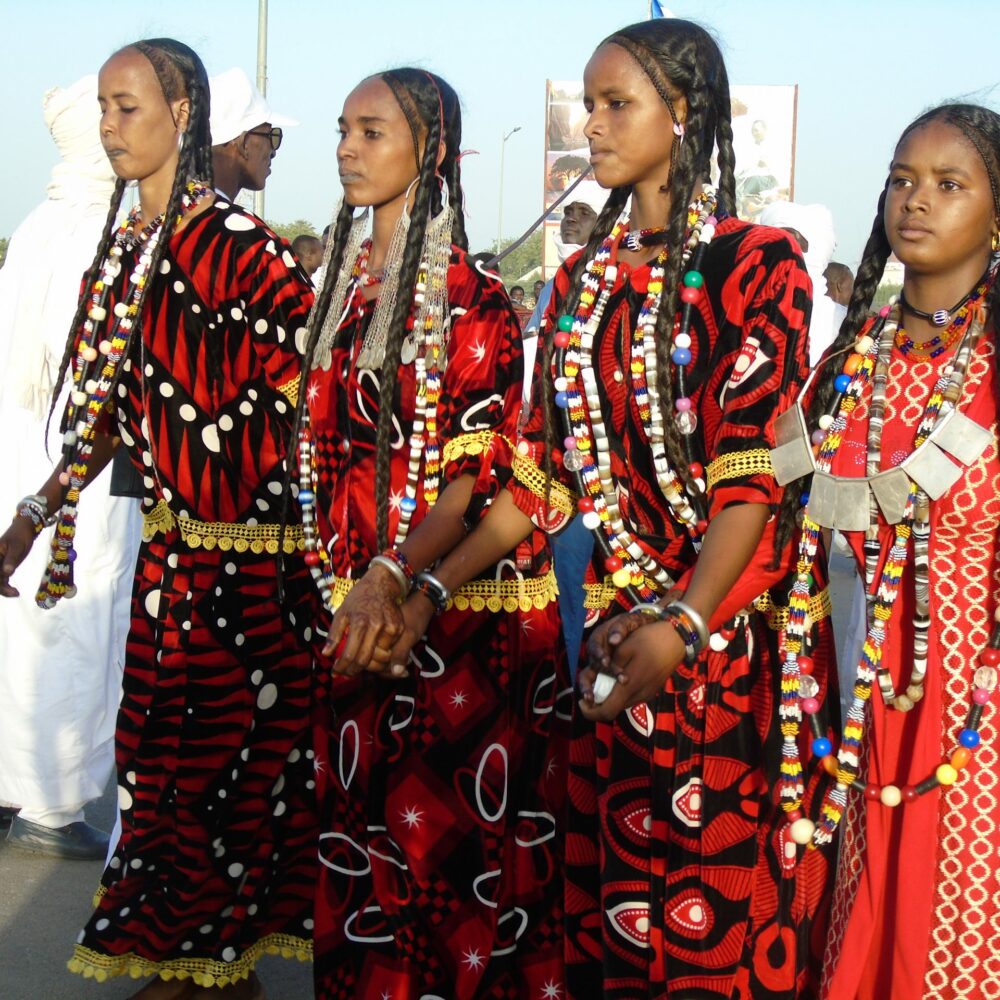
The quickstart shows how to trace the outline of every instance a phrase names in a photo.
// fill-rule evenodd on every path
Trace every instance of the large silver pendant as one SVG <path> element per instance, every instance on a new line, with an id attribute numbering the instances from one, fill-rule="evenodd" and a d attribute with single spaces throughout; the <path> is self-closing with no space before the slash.
<path id="1" fill-rule="evenodd" d="M 977 460 L 993 439 L 992 432 L 957 410 L 953 410 L 944 416 L 932 433 L 931 438 L 936 445 L 957 459 L 962 465 L 969 466 Z"/>
<path id="2" fill-rule="evenodd" d="M 839 477 L 817 470 L 814 475 L 809 494 L 808 514 L 818 525 L 843 531 L 864 531 L 868 524 L 868 481 L 864 478 Z"/>
<path id="3" fill-rule="evenodd" d="M 814 461 L 807 428 L 800 406 L 797 403 L 774 420 L 776 446 L 770 453 L 772 466 L 777 483 L 783 486 L 812 472 L 814 468 Z"/>
<path id="4" fill-rule="evenodd" d="M 409 365 L 413 363 L 417 355 L 416 339 L 411 333 L 404 338 L 401 348 L 400 360 L 403 365 Z"/>
<path id="5" fill-rule="evenodd" d="M 921 447 L 917 448 L 901 466 L 912 479 L 933 500 L 937 500 L 953 486 L 962 475 L 963 468 L 950 460 L 947 455 L 929 438 Z"/>
<path id="6" fill-rule="evenodd" d="M 869 480 L 872 491 L 887 524 L 898 524 L 903 518 L 911 487 L 910 479 L 905 470 L 898 467 L 878 474 Z"/>

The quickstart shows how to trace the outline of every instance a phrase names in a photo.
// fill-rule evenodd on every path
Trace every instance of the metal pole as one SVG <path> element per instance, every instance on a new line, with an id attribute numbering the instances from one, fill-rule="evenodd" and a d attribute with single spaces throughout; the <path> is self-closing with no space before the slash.
<path id="1" fill-rule="evenodd" d="M 257 89 L 266 97 L 267 89 L 267 30 L 268 0 L 258 0 L 258 28 L 257 51 Z M 254 212 L 259 218 L 264 219 L 265 205 L 264 189 L 254 193 Z"/>
<path id="2" fill-rule="evenodd" d="M 503 196 L 504 174 L 504 165 L 505 145 L 508 139 L 515 133 L 521 130 L 521 126 L 516 126 L 502 137 L 500 163 L 499 196 L 498 211 L 498 224 L 496 248 L 496 253 L 500 254 L 501 250 L 502 232 Z"/>

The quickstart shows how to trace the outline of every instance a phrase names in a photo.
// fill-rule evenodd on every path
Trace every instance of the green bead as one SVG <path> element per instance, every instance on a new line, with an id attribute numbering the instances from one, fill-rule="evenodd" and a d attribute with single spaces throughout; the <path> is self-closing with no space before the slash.
<path id="1" fill-rule="evenodd" d="M 563 332 L 570 332 L 573 326 L 574 320 L 573 316 L 567 314 L 560 317 L 558 321 L 558 329 Z"/>
<path id="2" fill-rule="evenodd" d="M 691 270 L 684 274 L 683 279 L 683 284 L 688 287 L 697 288 L 701 288 L 704 283 L 704 277 L 699 271 Z"/>

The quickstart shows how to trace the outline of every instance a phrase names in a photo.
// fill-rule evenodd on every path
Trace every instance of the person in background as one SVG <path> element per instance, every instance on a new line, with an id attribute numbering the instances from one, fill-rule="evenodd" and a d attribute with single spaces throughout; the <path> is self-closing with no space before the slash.
<path id="1" fill-rule="evenodd" d="M 119 700 L 131 585 L 141 528 L 137 502 L 109 496 L 109 469 L 91 485 L 75 547 L 83 565 L 103 582 L 47 613 L 36 607 L 34 590 L 0 606 L 0 815 L 12 820 L 7 841 L 17 847 L 66 858 L 104 858 L 108 845 L 107 835 L 84 822 L 83 806 L 103 793 L 112 773 L 114 722 Z M 44 119 L 60 154 L 44 200 L 15 231 L 0 278 L 0 360 L 5 377 L 0 382 L 0 421 L 10 445 L 5 452 L 5 474 L 0 485 L 0 507 L 12 511 L 18 504 L 17 485 L 43 479 L 52 466 L 45 454 L 46 411 L 62 387 L 55 383 L 68 327 L 76 309 L 80 285 L 106 221 L 115 176 L 100 141 L 96 74 L 46 93 L 42 102 Z M 21 570 L 30 580 L 41 578 L 47 553 L 40 544 Z M 55 426 L 47 439 L 50 452 L 58 452 L 62 437 Z"/>
<path id="2" fill-rule="evenodd" d="M 525 291 L 523 287 L 519 285 L 514 285 L 510 290 L 509 296 L 512 304 L 517 308 L 525 306 Z"/>
<path id="3" fill-rule="evenodd" d="M 263 190 L 271 170 L 271 164 L 283 140 L 283 129 L 299 125 L 299 121 L 274 111 L 242 69 L 234 68 L 210 78 L 212 158 L 216 192 L 230 201 L 235 200 L 242 189 L 253 191 Z"/>
<path id="4" fill-rule="evenodd" d="M 830 261 L 824 273 L 826 278 L 828 293 L 833 300 L 846 308 L 850 303 L 854 282 L 854 274 L 848 266 L 840 262 Z"/>
<path id="5" fill-rule="evenodd" d="M 532 290 L 532 295 L 533 301 L 537 304 L 540 295 L 545 284 L 544 280 L 538 279 L 533 283 Z"/>
<path id="6" fill-rule="evenodd" d="M 323 257 L 323 244 L 319 238 L 310 234 L 300 234 L 291 241 L 292 249 L 306 273 L 312 278 L 321 265 Z"/>

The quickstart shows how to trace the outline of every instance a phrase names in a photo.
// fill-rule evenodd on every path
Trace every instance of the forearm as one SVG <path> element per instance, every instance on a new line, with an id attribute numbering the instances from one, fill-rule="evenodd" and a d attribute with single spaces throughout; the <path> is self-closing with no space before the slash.
<path id="1" fill-rule="evenodd" d="M 534 528 L 532 521 L 518 509 L 508 491 L 503 489 L 473 531 L 448 553 L 435 571 L 435 576 L 451 592 L 478 576 L 512 550 L 531 533 Z"/>
<path id="2" fill-rule="evenodd" d="M 471 498 L 474 481 L 472 476 L 464 475 L 451 482 L 444 490 L 435 504 L 417 526 L 410 531 L 401 549 L 414 572 L 419 572 L 431 566 L 462 542 L 468 533 L 464 516 Z"/>
<path id="3" fill-rule="evenodd" d="M 95 437 L 92 455 L 88 465 L 88 473 L 85 487 L 101 473 L 111 459 L 120 442 L 119 438 L 97 433 Z M 45 498 L 49 512 L 53 513 L 61 507 L 67 490 L 59 478 L 63 470 L 61 462 L 54 469 L 43 485 L 35 493 Z"/>
<path id="4" fill-rule="evenodd" d="M 726 508 L 715 516 L 709 524 L 696 565 L 686 589 L 684 600 L 708 622 L 739 581 L 757 550 L 770 514 L 768 504 L 743 504 Z"/>

